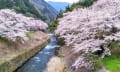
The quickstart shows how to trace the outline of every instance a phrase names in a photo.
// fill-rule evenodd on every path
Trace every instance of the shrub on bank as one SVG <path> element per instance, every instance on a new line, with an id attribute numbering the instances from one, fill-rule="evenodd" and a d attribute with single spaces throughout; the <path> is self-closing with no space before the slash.
<path id="1" fill-rule="evenodd" d="M 56 29 L 58 24 L 58 20 L 57 19 L 53 21 L 49 24 L 50 31 L 52 32 Z"/>
<path id="2" fill-rule="evenodd" d="M 62 46 L 63 45 L 65 45 L 65 41 L 64 40 L 66 39 L 62 38 L 58 38 L 58 44 Z"/>

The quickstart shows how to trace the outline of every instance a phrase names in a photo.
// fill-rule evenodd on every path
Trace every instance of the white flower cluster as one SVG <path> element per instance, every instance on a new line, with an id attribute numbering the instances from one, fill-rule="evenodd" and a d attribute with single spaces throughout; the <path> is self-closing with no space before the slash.
<path id="1" fill-rule="evenodd" d="M 74 52 L 78 52 L 82 50 L 83 51 L 86 53 L 93 52 L 100 50 L 101 50 L 101 45 L 103 45 L 107 43 L 107 42 L 111 40 L 120 41 L 120 0 L 99 0 L 96 2 L 91 6 L 87 8 L 83 8 L 75 9 L 74 11 L 67 13 L 65 13 L 63 18 L 59 19 L 59 24 L 55 32 L 55 34 L 59 35 L 64 38 L 67 45 L 73 45 L 74 51 Z M 97 34 L 97 33 L 101 32 L 105 33 L 106 32 L 111 33 L 107 35 L 105 34 L 103 34 L 103 39 L 97 38 L 95 38 Z M 104 51 L 103 56 L 108 55 L 110 55 L 110 52 L 108 48 L 106 47 L 104 47 Z"/>
<path id="2" fill-rule="evenodd" d="M 87 59 L 85 59 L 87 58 L 81 55 L 72 66 L 72 67 L 76 69 L 80 68 L 84 68 L 86 70 L 83 72 L 94 72 L 89 70 L 93 70 L 95 68 L 91 65 L 93 65 L 93 62 Z M 71 72 L 74 72 L 74 69 L 71 68 Z M 88 68 L 85 68 L 86 67 Z"/>
<path id="3" fill-rule="evenodd" d="M 43 30 L 47 29 L 48 25 L 42 21 L 41 20 L 37 20 L 31 17 L 27 17 L 21 14 L 18 14 L 12 10 L 8 9 L 4 9 L 0 10 L 0 36 L 5 37 L 14 41 L 15 41 L 17 36 L 24 38 L 23 39 L 27 38 L 25 33 L 32 30 Z"/>

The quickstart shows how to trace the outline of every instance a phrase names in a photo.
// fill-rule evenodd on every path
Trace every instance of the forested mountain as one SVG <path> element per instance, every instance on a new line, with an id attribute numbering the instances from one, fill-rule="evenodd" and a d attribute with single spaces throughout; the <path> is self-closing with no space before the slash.
<path id="1" fill-rule="evenodd" d="M 46 17 L 47 17 L 48 22 L 52 20 L 56 17 L 58 13 L 53 7 L 43 0 L 31 0 L 34 6 L 38 12 L 40 14 L 45 16 Z"/>
<path id="2" fill-rule="evenodd" d="M 13 9 L 15 9 L 17 12 L 25 14 L 27 16 L 32 16 L 33 17 L 42 19 L 44 21 L 49 22 L 55 18 L 57 14 L 57 11 L 43 0 L 0 0 L 0 9 L 8 8 Z"/>

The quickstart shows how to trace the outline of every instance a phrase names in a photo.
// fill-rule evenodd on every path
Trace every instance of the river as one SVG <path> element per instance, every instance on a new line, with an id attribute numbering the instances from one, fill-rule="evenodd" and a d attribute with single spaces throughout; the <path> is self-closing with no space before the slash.
<path id="1" fill-rule="evenodd" d="M 57 40 L 53 34 L 49 34 L 50 39 L 50 43 L 44 48 L 40 51 L 34 56 L 25 63 L 25 64 L 15 71 L 16 72 L 43 72 L 44 71 L 46 67 L 48 62 L 49 62 L 50 58 L 53 58 L 51 57 L 55 55 L 56 48 L 59 48 L 59 45 L 57 44 Z"/>

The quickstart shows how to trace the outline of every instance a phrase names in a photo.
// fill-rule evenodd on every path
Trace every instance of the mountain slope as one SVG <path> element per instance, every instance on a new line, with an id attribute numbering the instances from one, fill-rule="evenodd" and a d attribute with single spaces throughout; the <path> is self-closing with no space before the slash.
<path id="1" fill-rule="evenodd" d="M 50 21 L 54 19 L 57 15 L 58 13 L 53 7 L 43 0 L 32 0 L 32 2 L 34 6 L 39 13 L 40 14 L 42 14 L 49 19 L 47 20 Z"/>
<path id="2" fill-rule="evenodd" d="M 65 10 L 66 6 L 68 6 L 70 4 L 66 2 L 56 2 L 48 1 L 48 3 L 52 6 L 58 11 L 60 11 L 60 9 Z"/>
<path id="3" fill-rule="evenodd" d="M 45 3 L 44 0 L 0 0 L 0 9 L 8 8 L 15 9 L 17 12 L 25 14 L 27 16 L 32 16 L 33 17 L 42 19 L 44 21 L 49 22 L 49 21 L 54 19 L 56 17 L 57 13 L 57 11 L 55 9 L 50 6 L 49 7 L 50 7 L 52 8 L 48 8 L 48 3 L 47 5 L 46 1 Z M 40 1 L 41 2 L 39 5 L 36 1 Z M 52 13 L 55 13 L 53 17 L 49 17 L 52 15 L 54 14 Z M 42 5 L 42 1 L 43 3 Z"/>

